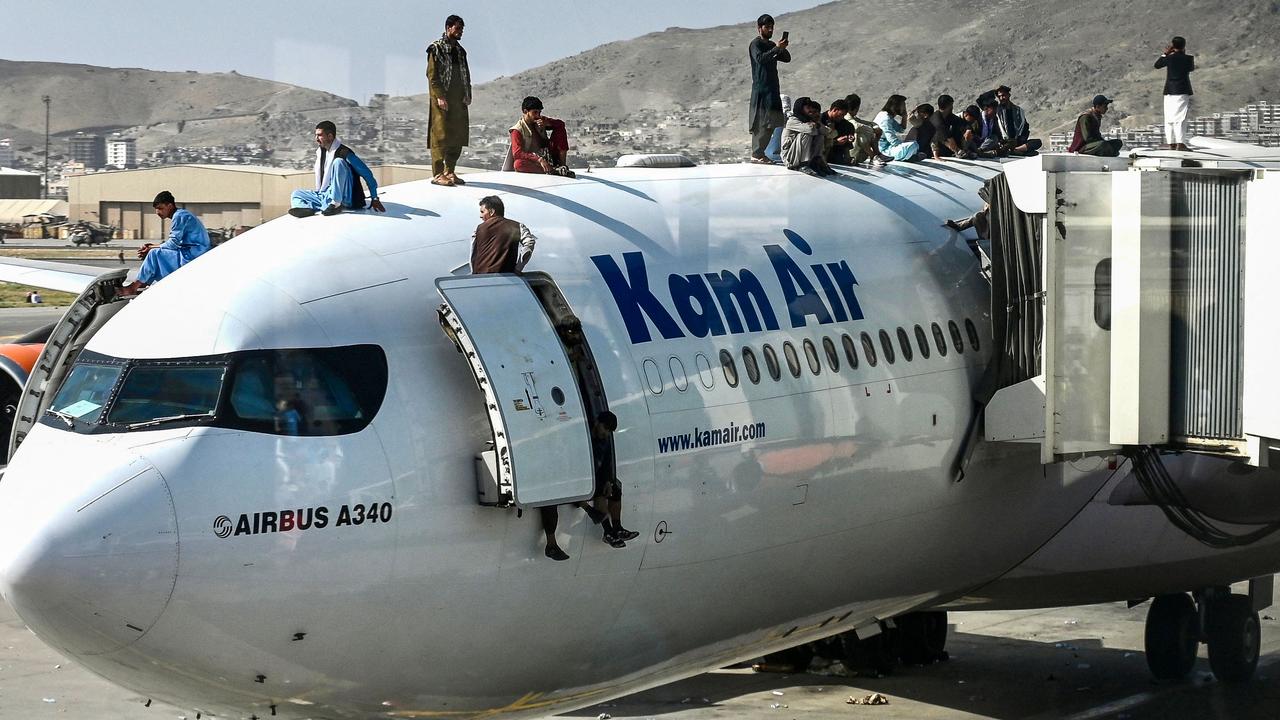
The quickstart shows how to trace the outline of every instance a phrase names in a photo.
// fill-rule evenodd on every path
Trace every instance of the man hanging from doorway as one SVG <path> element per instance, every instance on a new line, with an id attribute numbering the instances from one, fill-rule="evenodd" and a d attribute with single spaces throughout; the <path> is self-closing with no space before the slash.
<path id="1" fill-rule="evenodd" d="M 363 209 L 365 205 L 365 192 L 357 177 L 363 179 L 369 190 L 370 201 L 369 207 L 377 212 L 385 212 L 385 208 L 378 198 L 377 182 L 369 168 L 350 147 L 343 144 L 336 136 L 336 127 L 333 122 L 326 120 L 319 122 L 315 128 L 315 139 L 317 144 L 316 159 L 314 167 L 316 190 L 297 190 L 292 193 L 289 214 L 297 218 L 309 217 L 318 212 L 326 216 L 336 215 L 346 209 Z"/>
<path id="2" fill-rule="evenodd" d="M 210 249 L 210 240 L 207 232 L 200 220 L 187 210 L 177 208 L 173 194 L 167 190 L 159 193 L 153 201 L 153 207 L 157 216 L 163 220 L 172 220 L 168 239 L 160 245 L 148 243 L 139 248 L 137 255 L 143 262 L 135 280 L 119 290 L 119 297 L 134 297 L 146 287 L 166 277 L 180 267 L 192 261 Z"/>

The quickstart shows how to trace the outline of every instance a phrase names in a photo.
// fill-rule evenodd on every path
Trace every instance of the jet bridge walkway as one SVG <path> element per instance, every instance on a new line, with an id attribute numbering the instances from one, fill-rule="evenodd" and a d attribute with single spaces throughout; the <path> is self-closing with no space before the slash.
<path id="1" fill-rule="evenodd" d="M 1264 467 L 1280 461 L 1280 335 L 1274 315 L 1280 306 L 1280 151 L 1240 146 L 1216 151 L 1154 153 L 1123 158 L 1047 155 L 1007 164 L 1005 173 L 989 182 L 991 242 L 992 322 L 997 349 L 988 377 L 982 428 L 987 440 L 1039 444 L 1042 463 L 1145 449 L 1204 453 Z"/>

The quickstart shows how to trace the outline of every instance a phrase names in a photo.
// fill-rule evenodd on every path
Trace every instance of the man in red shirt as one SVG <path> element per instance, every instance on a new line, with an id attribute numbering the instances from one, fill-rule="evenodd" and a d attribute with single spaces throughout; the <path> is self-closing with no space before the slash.
<path id="1" fill-rule="evenodd" d="M 567 154 L 569 147 L 564 121 L 542 115 L 543 105 L 538 97 L 528 96 L 522 102 L 522 118 L 510 128 L 512 160 L 515 172 L 547 174 L 555 174 L 571 178 L 576 176 L 567 166 Z"/>

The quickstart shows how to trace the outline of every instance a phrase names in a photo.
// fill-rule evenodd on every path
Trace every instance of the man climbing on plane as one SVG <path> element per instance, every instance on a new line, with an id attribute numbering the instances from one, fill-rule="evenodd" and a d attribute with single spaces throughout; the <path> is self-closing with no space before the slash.
<path id="1" fill-rule="evenodd" d="M 309 217 L 318 212 L 326 216 L 338 214 L 347 209 L 363 209 L 365 205 L 365 192 L 357 177 L 361 178 L 368 187 L 369 207 L 377 212 L 385 212 L 385 208 L 378 198 L 377 182 L 367 165 L 348 147 L 337 138 L 335 123 L 326 120 L 318 123 L 315 129 L 315 138 L 318 145 L 314 167 L 316 190 L 297 190 L 292 193 L 289 214 L 297 218 Z"/>
<path id="2" fill-rule="evenodd" d="M 153 207 L 157 216 L 164 220 L 172 220 L 168 239 L 158 246 L 148 242 L 138 249 L 137 256 L 143 261 L 135 280 L 119 290 L 119 297 L 134 297 L 146 287 L 162 279 L 209 250 L 211 246 L 208 234 L 200 220 L 187 210 L 178 208 L 173 194 L 167 190 L 159 193 L 153 200 Z"/>

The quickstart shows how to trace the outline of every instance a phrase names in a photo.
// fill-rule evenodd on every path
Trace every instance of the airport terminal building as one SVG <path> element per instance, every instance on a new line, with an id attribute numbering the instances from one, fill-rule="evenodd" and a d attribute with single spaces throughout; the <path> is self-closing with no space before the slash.
<path id="1" fill-rule="evenodd" d="M 315 187 L 312 170 L 236 165 L 174 165 L 142 169 L 94 173 L 68 177 L 68 200 L 70 221 L 86 220 L 116 226 L 119 237 L 130 239 L 162 239 L 165 228 L 152 210 L 151 203 L 158 191 L 170 190 L 181 206 L 196 214 L 208 228 L 228 228 L 257 225 L 285 214 L 293 191 Z M 380 186 L 431 178 L 430 166 L 393 164 L 371 167 Z"/>

